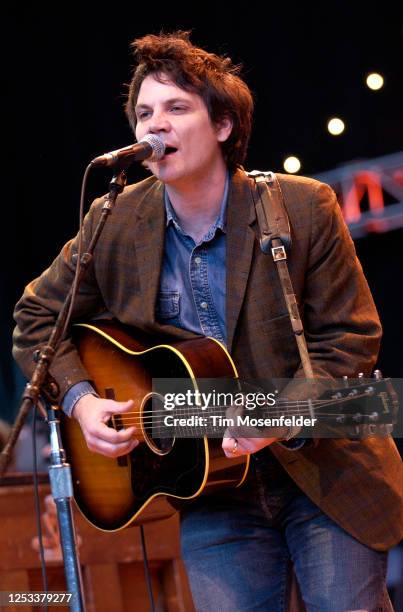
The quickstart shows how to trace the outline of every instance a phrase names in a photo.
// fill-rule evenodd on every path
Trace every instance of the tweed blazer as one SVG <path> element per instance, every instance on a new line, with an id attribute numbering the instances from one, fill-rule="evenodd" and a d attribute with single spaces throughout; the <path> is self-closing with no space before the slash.
<path id="1" fill-rule="evenodd" d="M 304 325 L 308 347 L 316 377 L 370 375 L 376 359 L 382 331 L 373 301 L 334 193 L 328 186 L 308 178 L 278 175 L 290 220 L 293 244 L 289 262 L 290 273 Z M 358 540 L 377 550 L 386 550 L 403 538 L 403 472 L 402 463 L 392 438 L 355 441 L 344 439 L 320 439 L 313 445 L 291 452 L 278 443 L 271 446 L 274 455 L 298 485 L 318 506 Z M 241 376 L 248 378 L 300 378 L 304 376 L 273 260 L 261 252 L 257 240 L 257 229 L 253 197 L 253 183 L 240 168 L 231 177 L 227 215 L 227 266 L 226 309 L 228 346 Z M 151 177 L 126 188 L 120 196 L 97 246 L 94 259 L 76 302 L 73 319 L 83 320 L 106 312 L 124 324 L 138 327 L 150 333 L 165 332 L 178 339 L 193 338 L 195 334 L 170 326 L 163 326 L 156 322 L 155 309 L 162 263 L 165 230 L 164 185 Z M 73 239 L 65 245 L 58 257 L 42 275 L 28 285 L 15 310 L 14 355 L 26 375 L 32 373 L 32 352 L 45 343 L 73 276 L 72 257 L 77 250 L 77 240 Z M 69 337 L 63 341 L 50 371 L 60 386 L 60 398 L 75 383 L 89 378 Z M 93 203 L 85 219 L 85 241 L 89 240 L 101 210 L 103 197 Z"/>

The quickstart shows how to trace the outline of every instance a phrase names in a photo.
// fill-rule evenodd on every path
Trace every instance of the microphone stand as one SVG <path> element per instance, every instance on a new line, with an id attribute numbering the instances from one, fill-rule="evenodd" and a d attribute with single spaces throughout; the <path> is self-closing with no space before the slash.
<path id="1" fill-rule="evenodd" d="M 63 556 L 67 589 L 72 595 L 70 608 L 75 612 L 81 612 L 85 610 L 80 567 L 77 558 L 71 503 L 73 490 L 70 466 L 65 460 L 65 453 L 61 445 L 60 422 L 57 416 L 57 409 L 49 407 L 47 419 L 50 429 L 51 451 L 51 464 L 49 472 L 52 493 L 57 509 Z M 47 399 L 52 398 L 55 403 L 59 392 L 58 386 L 53 380 L 48 382 L 48 372 L 61 341 L 73 296 L 73 285 L 67 295 L 51 333 L 48 343 L 40 350 L 35 352 L 34 359 L 37 364 L 30 380 L 27 384 L 23 393 L 18 414 L 6 444 L 0 456 L 0 479 L 3 475 L 11 459 L 13 449 L 31 407 L 40 405 L 40 395 L 42 390 Z M 126 183 L 125 162 L 116 170 L 109 186 L 109 192 L 103 205 L 101 215 L 87 250 L 76 264 L 79 268 L 77 279 L 77 290 L 85 275 L 88 267 L 93 258 L 94 251 L 107 219 L 115 204 L 118 195 L 122 192 Z M 92 167 L 91 163 L 87 168 L 86 175 Z"/>

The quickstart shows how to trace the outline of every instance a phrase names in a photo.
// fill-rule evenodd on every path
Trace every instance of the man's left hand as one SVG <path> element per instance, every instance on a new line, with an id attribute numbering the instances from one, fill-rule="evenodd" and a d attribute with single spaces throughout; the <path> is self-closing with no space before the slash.
<path id="1" fill-rule="evenodd" d="M 222 447 L 225 454 L 228 458 L 235 458 L 243 455 L 256 453 L 263 448 L 279 440 L 284 439 L 288 432 L 288 427 L 267 427 L 263 429 L 258 429 L 249 425 L 238 425 L 237 417 L 245 414 L 243 407 L 238 406 L 231 406 L 226 413 L 226 417 L 232 420 L 233 424 L 226 429 L 223 438 Z"/>
<path id="2" fill-rule="evenodd" d="M 253 438 L 244 437 L 236 438 L 232 437 L 230 431 L 227 429 L 224 435 L 222 446 L 224 452 L 227 458 L 235 458 L 243 455 L 252 454 L 273 443 L 279 440 L 279 438 L 272 438 L 251 437 Z"/>

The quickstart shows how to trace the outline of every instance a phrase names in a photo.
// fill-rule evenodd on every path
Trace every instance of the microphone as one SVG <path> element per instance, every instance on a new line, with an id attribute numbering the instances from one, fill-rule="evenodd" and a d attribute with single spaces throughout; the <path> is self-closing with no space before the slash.
<path id="1" fill-rule="evenodd" d="M 114 166 L 123 161 L 141 161 L 147 159 L 151 161 L 157 161 L 163 157 L 165 152 L 165 144 L 161 138 L 153 134 L 147 134 L 138 142 L 123 148 L 106 153 L 95 158 L 91 161 L 91 165 L 96 166 Z"/>

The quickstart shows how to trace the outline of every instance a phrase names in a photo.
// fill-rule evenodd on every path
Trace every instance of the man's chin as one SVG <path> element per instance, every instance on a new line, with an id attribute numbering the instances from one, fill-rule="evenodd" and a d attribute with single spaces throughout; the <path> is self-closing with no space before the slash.
<path id="1" fill-rule="evenodd" d="M 178 182 L 181 182 L 182 177 L 181 177 L 180 173 L 174 172 L 167 168 L 161 167 L 160 165 L 156 167 L 149 167 L 149 170 L 153 173 L 155 177 L 163 182 L 168 185 L 172 185 Z"/>

